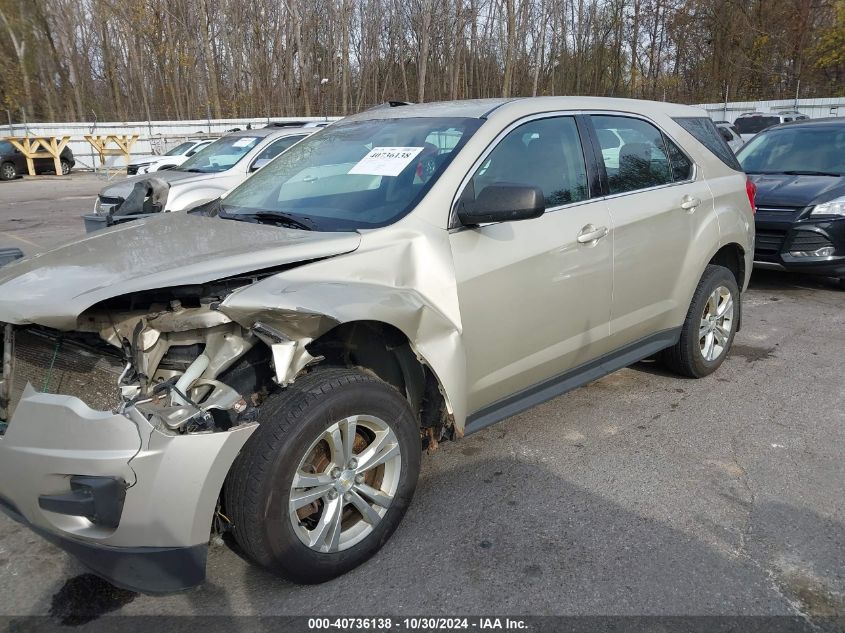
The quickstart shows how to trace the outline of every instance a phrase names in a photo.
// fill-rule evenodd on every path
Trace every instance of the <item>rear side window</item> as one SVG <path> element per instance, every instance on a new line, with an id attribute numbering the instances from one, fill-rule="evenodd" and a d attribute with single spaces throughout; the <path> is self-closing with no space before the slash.
<path id="1" fill-rule="evenodd" d="M 684 117 L 673 119 L 677 123 L 694 137 L 725 164 L 733 170 L 743 171 L 730 147 L 721 135 L 712 120 L 706 117 Z M 738 125 L 741 119 L 737 120 Z"/>
<path id="2" fill-rule="evenodd" d="M 592 115 L 591 119 L 599 139 L 610 133 L 622 140 L 621 144 L 615 147 L 606 147 L 602 142 L 602 158 L 607 175 L 610 194 L 624 193 L 671 183 L 672 177 L 663 134 L 654 126 L 642 120 L 623 116 L 603 115 Z"/>
<path id="3" fill-rule="evenodd" d="M 672 173 L 673 181 L 677 182 L 689 180 L 693 177 L 693 172 L 692 163 L 688 157 L 669 139 L 664 134 L 664 142 L 666 146 Z"/>
<path id="4" fill-rule="evenodd" d="M 620 138 L 610 130 L 606 129 L 601 129 L 597 131 L 598 137 L 602 150 L 609 149 L 614 149 L 619 147 L 621 143 Z"/>

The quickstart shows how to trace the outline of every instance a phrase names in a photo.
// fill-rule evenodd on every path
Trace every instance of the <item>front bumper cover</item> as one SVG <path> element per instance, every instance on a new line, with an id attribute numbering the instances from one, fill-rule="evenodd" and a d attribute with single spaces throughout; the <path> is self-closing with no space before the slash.
<path id="1" fill-rule="evenodd" d="M 223 432 L 176 435 L 160 431 L 132 408 L 125 415 L 92 410 L 75 397 L 39 393 L 28 386 L 17 406 L 4 436 L 0 436 L 0 509 L 80 559 L 82 563 L 114 584 L 138 591 L 153 593 L 178 591 L 203 582 L 206 551 L 219 492 L 234 459 L 257 425 L 242 425 Z M 89 517 L 54 512 L 42 507 L 41 497 L 71 493 L 71 480 L 81 477 L 109 477 L 126 481 L 125 498 L 118 522 L 93 523 Z"/>
<path id="2" fill-rule="evenodd" d="M 769 241 L 776 240 L 768 251 L 761 252 L 759 246 L 755 253 L 755 265 L 761 268 L 773 268 L 798 273 L 845 278 L 845 218 L 832 217 L 828 218 L 807 216 L 805 210 L 779 214 L 761 207 L 755 220 L 758 246 L 760 242 L 760 232 L 764 233 Z M 805 250 L 797 241 L 807 236 L 815 236 L 821 240 L 813 249 L 820 245 L 833 247 L 834 253 L 829 256 L 796 256 L 791 252 Z"/>
<path id="3" fill-rule="evenodd" d="M 115 585 L 129 590 L 155 594 L 176 592 L 197 586 L 204 581 L 208 547 L 207 543 L 189 547 L 111 547 L 64 537 L 36 526 L 26 520 L 9 501 L 0 497 L 0 510 L 14 520 L 28 527 L 46 540 L 73 556 L 93 572 Z"/>

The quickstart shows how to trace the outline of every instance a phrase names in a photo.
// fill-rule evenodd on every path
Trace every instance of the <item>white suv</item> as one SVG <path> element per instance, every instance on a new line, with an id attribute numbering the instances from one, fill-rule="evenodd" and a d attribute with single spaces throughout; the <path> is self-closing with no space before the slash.
<path id="1" fill-rule="evenodd" d="M 155 172 L 161 170 L 174 168 L 182 164 L 199 151 L 217 139 L 196 139 L 183 142 L 162 155 L 142 155 L 134 157 L 127 166 L 127 175 L 131 176 Z"/>

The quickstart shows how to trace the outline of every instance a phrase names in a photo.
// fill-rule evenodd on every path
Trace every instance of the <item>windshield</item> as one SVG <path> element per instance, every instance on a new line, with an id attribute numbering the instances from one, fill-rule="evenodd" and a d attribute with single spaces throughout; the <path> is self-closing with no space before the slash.
<path id="1" fill-rule="evenodd" d="M 845 127 L 815 127 L 804 126 L 781 128 L 764 133 L 754 138 L 738 152 L 737 156 L 744 170 L 748 173 L 818 172 L 842 175 L 845 171 Z"/>
<path id="2" fill-rule="evenodd" d="M 736 119 L 734 124 L 741 134 L 755 134 L 779 123 L 780 123 L 779 117 L 775 116 L 752 116 L 748 117 L 741 117 Z"/>
<path id="3" fill-rule="evenodd" d="M 254 221 L 272 221 L 271 214 L 288 216 L 294 223 L 325 231 L 345 231 L 386 226 L 408 213 L 426 193 L 460 149 L 481 124 L 482 120 L 459 118 L 402 118 L 385 120 L 373 120 L 334 124 L 293 146 L 232 191 L 222 202 L 221 217 Z"/>
<path id="4" fill-rule="evenodd" d="M 171 156 L 180 155 L 188 151 L 196 142 L 190 141 L 180 144 L 163 155 L 167 156 Z"/>
<path id="5" fill-rule="evenodd" d="M 205 173 L 213 173 L 225 171 L 233 166 L 264 137 L 244 136 L 238 136 L 228 136 L 220 139 L 203 148 L 186 161 L 178 170 Z"/>

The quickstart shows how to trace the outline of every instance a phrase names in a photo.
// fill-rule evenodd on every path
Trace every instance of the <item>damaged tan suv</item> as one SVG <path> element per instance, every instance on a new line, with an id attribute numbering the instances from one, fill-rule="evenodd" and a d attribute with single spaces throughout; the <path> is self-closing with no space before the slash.
<path id="1" fill-rule="evenodd" d="M 671 369 L 685 376 L 704 377 L 722 364 L 740 324 L 740 291 L 747 286 L 753 255 L 753 191 L 718 132 L 702 111 L 672 104 L 596 98 L 551 97 L 399 106 L 354 115 L 302 141 L 218 201 L 185 214 L 167 214 L 116 227 L 0 268 L 0 327 L 3 333 L 0 421 L 0 507 L 116 584 L 147 592 L 173 591 L 202 583 L 210 534 L 223 532 L 255 563 L 297 582 L 320 582 L 346 572 L 377 553 L 408 509 L 417 482 L 422 449 L 463 436 L 645 357 L 659 355 Z M 601 150 L 603 136 L 625 141 L 611 156 Z"/>

